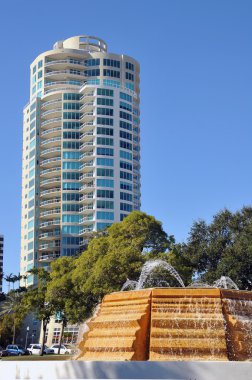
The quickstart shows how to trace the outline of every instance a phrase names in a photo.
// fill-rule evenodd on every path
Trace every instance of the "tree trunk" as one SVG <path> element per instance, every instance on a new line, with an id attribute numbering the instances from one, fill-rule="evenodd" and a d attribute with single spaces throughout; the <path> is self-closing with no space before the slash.
<path id="1" fill-rule="evenodd" d="M 13 344 L 15 344 L 15 335 L 16 331 L 15 322 L 14 320 L 13 329 L 12 343 Z"/>
<path id="2" fill-rule="evenodd" d="M 59 344 L 58 354 L 60 354 L 60 350 L 61 346 L 64 333 L 64 328 L 66 327 L 67 323 L 65 319 L 62 320 L 62 325 Z"/>
<path id="3" fill-rule="evenodd" d="M 43 356 L 44 355 L 45 339 L 47 325 L 49 321 L 48 322 L 48 318 L 44 319 L 43 318 L 42 324 L 43 322 L 43 335 L 42 346 L 42 350 L 40 356 Z"/>

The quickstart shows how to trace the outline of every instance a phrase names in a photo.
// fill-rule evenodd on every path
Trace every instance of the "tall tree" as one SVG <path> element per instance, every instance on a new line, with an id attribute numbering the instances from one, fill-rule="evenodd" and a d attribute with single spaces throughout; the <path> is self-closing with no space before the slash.
<path id="1" fill-rule="evenodd" d="M 195 276 L 200 276 L 202 280 L 211 283 L 223 275 L 229 276 L 232 280 L 236 282 L 240 289 L 252 290 L 252 207 L 245 207 L 240 211 L 233 213 L 225 209 L 214 216 L 213 220 L 209 225 L 203 221 L 195 222 L 190 232 L 188 242 L 183 248 L 184 254 L 191 263 Z"/>

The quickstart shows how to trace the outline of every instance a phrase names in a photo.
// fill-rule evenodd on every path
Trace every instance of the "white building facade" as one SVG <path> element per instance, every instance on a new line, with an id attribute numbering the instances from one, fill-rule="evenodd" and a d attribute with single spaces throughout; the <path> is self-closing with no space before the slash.
<path id="1" fill-rule="evenodd" d="M 139 108 L 139 63 L 129 56 L 108 53 L 106 43 L 98 38 L 86 36 L 77 36 L 56 43 L 53 49 L 38 56 L 31 65 L 30 101 L 24 109 L 23 140 L 21 255 L 20 273 L 24 275 L 31 268 L 38 266 L 48 269 L 51 261 L 59 257 L 76 255 L 84 249 L 87 239 L 92 232 L 102 230 L 114 222 L 119 222 L 132 211 L 140 209 L 140 131 Z M 35 280 L 30 274 L 22 285 L 33 285 Z"/>

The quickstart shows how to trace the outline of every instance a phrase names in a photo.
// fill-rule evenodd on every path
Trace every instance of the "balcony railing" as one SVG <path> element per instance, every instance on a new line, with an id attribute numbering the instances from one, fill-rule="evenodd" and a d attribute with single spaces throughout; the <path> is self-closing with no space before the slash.
<path id="1" fill-rule="evenodd" d="M 51 204 L 60 203 L 61 201 L 61 199 L 59 198 L 54 198 L 52 199 L 40 202 L 40 206 L 45 206 Z"/>
<path id="2" fill-rule="evenodd" d="M 41 146 L 43 146 L 47 144 L 49 144 L 55 142 L 59 142 L 61 141 L 61 137 L 55 137 L 53 138 L 41 141 Z"/>
<path id="3" fill-rule="evenodd" d="M 41 105 L 41 109 L 42 109 L 49 105 L 60 103 L 62 100 L 61 98 L 57 98 L 59 99 L 54 99 L 46 102 Z"/>
<path id="4" fill-rule="evenodd" d="M 50 189 L 42 191 L 40 194 L 42 196 L 52 193 L 60 192 L 61 188 L 52 188 L 54 189 Z"/>
<path id="5" fill-rule="evenodd" d="M 40 173 L 41 176 L 43 176 L 50 173 L 55 172 L 61 171 L 61 167 L 52 167 L 54 168 L 46 169 L 42 170 Z"/>
<path id="6" fill-rule="evenodd" d="M 45 222 L 40 223 L 40 226 L 41 228 L 50 226 L 55 225 L 60 225 L 60 219 L 54 219 L 56 220 L 52 220 Z"/>
<path id="7" fill-rule="evenodd" d="M 55 178 L 51 178 L 41 181 L 40 184 L 41 186 L 52 183 L 56 182 L 60 182 L 61 181 L 61 177 L 53 177 Z"/>
<path id="8" fill-rule="evenodd" d="M 54 123 L 61 122 L 62 120 L 62 118 L 53 118 L 49 120 L 47 120 L 42 122 L 41 125 L 42 127 L 49 124 Z"/>
<path id="9" fill-rule="evenodd" d="M 61 161 L 61 157 L 55 157 L 53 158 L 52 158 L 41 161 L 41 166 L 43 166 L 49 163 L 60 161 Z"/>
<path id="10" fill-rule="evenodd" d="M 54 128 L 42 131 L 41 133 L 41 137 L 42 136 L 52 133 L 57 132 L 62 130 L 62 129 L 61 127 L 57 127 L 55 128 Z"/>

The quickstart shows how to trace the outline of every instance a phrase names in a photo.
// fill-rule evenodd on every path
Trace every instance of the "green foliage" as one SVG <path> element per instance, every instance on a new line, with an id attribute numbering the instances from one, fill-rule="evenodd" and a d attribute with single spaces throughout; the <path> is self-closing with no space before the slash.
<path id="1" fill-rule="evenodd" d="M 103 233 L 98 233 L 90 242 L 85 252 L 79 258 L 60 258 L 56 262 L 52 263 L 50 276 L 51 280 L 48 286 L 47 295 L 47 301 L 52 302 L 55 297 L 61 299 L 59 307 L 63 310 L 69 321 L 74 322 L 80 321 L 88 317 L 92 312 L 95 307 L 105 294 L 115 291 L 119 291 L 124 282 L 129 278 L 135 281 L 139 276 L 141 268 L 146 259 L 150 257 L 156 257 L 160 253 L 165 254 L 173 242 L 173 238 L 168 236 L 163 230 L 161 223 L 155 220 L 155 218 L 144 213 L 136 211 L 127 216 L 121 223 L 115 223 Z"/>
<path id="2" fill-rule="evenodd" d="M 237 284 L 240 289 L 252 290 L 252 207 L 245 207 L 240 211 L 234 213 L 224 210 L 215 215 L 212 222 L 208 225 L 203 221 L 194 223 L 189 236 L 188 244 L 183 247 L 183 253 L 191 263 L 195 275 L 200 276 L 202 280 L 211 283 L 223 275 L 228 276 Z"/>

